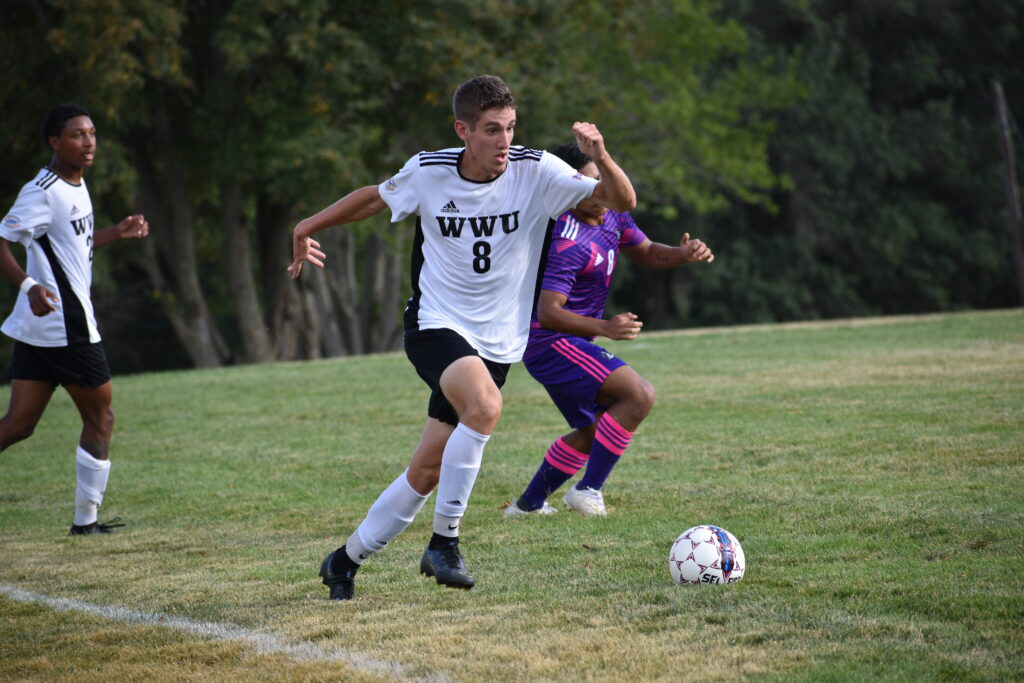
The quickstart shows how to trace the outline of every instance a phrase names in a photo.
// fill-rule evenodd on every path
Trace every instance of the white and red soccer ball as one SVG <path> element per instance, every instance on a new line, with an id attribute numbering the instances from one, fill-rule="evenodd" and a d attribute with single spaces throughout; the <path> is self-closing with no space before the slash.
<path id="1" fill-rule="evenodd" d="M 735 536 L 725 529 L 711 525 L 698 525 L 686 530 L 676 538 L 669 552 L 669 571 L 674 582 L 681 584 L 724 584 L 737 582 L 743 577 L 746 567 L 744 551 Z"/>

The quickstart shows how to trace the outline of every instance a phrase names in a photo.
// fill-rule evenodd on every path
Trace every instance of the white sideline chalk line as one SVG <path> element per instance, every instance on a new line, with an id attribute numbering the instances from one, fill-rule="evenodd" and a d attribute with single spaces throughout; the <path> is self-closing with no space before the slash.
<path id="1" fill-rule="evenodd" d="M 350 665 L 359 672 L 378 674 L 397 680 L 410 680 L 404 674 L 400 665 L 366 656 L 334 650 L 329 650 L 315 644 L 306 642 L 290 643 L 282 636 L 271 633 L 255 631 L 232 625 L 209 622 L 197 622 L 181 617 L 139 611 L 117 606 L 96 605 L 73 599 L 51 597 L 24 590 L 10 584 L 0 584 L 0 593 L 13 600 L 25 603 L 41 603 L 59 611 L 81 612 L 106 618 L 125 623 L 165 627 L 221 641 L 239 641 L 252 645 L 257 654 L 283 654 L 300 661 L 339 661 Z M 432 675 L 411 680 L 445 682 L 448 677 Z"/>

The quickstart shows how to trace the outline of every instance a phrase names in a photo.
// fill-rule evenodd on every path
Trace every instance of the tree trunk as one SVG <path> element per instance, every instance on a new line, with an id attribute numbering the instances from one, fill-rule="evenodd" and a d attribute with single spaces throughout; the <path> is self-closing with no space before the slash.
<path id="1" fill-rule="evenodd" d="M 279 360 L 294 360 L 320 357 L 320 351 L 311 356 L 307 355 L 309 347 L 303 339 L 310 336 L 310 331 L 318 328 L 315 313 L 311 313 L 301 293 L 303 280 L 292 280 L 286 269 L 291 262 L 291 228 L 287 209 L 271 200 L 265 192 L 259 192 L 256 199 L 256 220 L 260 262 L 260 276 L 264 286 L 264 308 L 271 323 L 271 333 L 274 357 Z M 308 268 L 304 268 L 303 278 L 309 279 Z"/>
<path id="2" fill-rule="evenodd" d="M 1024 306 L 1024 238 L 1022 238 L 1022 212 L 1017 182 L 1014 149 L 1009 129 L 1007 109 L 1002 86 L 999 81 L 993 81 L 992 85 L 996 101 L 997 115 L 997 122 L 1000 132 L 1000 149 L 1004 166 L 1004 188 L 1006 197 L 1018 296 L 1018 303 Z"/>
<path id="3" fill-rule="evenodd" d="M 255 363 L 264 363 L 273 360 L 273 351 L 269 331 L 265 323 L 255 284 L 249 237 L 246 232 L 241 187 L 236 180 L 223 180 L 220 190 L 225 239 L 225 256 L 230 293 L 234 300 L 238 316 L 238 326 L 243 348 L 245 360 Z"/>
<path id="4" fill-rule="evenodd" d="M 361 296 L 358 285 L 357 272 L 357 242 L 354 229 L 350 226 L 343 226 L 329 236 L 331 249 L 334 255 L 333 266 L 325 269 L 328 279 L 328 287 L 333 298 L 331 307 L 337 319 L 338 328 L 350 354 L 361 354 L 365 352 L 363 337 L 360 333 L 359 300 Z"/>
<path id="5" fill-rule="evenodd" d="M 146 241 L 146 269 L 149 279 L 178 338 L 196 367 L 222 366 L 230 354 L 210 315 L 198 278 L 191 208 L 185 176 L 175 158 L 169 138 L 166 112 L 158 105 L 154 112 L 155 135 L 139 139 L 135 145 L 139 202 L 152 228 L 152 238 Z M 155 140 L 153 148 L 147 144 Z"/>
<path id="6" fill-rule="evenodd" d="M 363 288 L 364 295 L 360 315 L 360 327 L 365 331 L 363 339 L 364 347 L 371 352 L 381 352 L 396 349 L 401 338 L 401 330 L 399 313 L 405 291 L 402 271 L 406 262 L 404 250 L 404 226 L 392 225 L 393 234 L 373 233 L 367 249 L 366 269 Z"/>
<path id="7" fill-rule="evenodd" d="M 308 280 L 312 287 L 314 298 L 315 314 L 320 321 L 321 333 L 321 344 L 324 355 L 331 357 L 349 355 L 338 319 L 334 313 L 334 309 L 331 292 L 328 282 L 328 274 L 318 271 L 309 273 Z M 305 273 L 316 269 L 306 269 Z"/>
<path id="8" fill-rule="evenodd" d="M 404 309 L 404 302 L 408 295 L 406 291 L 404 275 L 406 271 L 408 261 L 406 247 L 409 230 L 406 226 L 392 226 L 395 230 L 395 238 L 389 246 L 384 287 L 381 297 L 381 309 L 383 313 L 381 320 L 381 351 L 389 351 L 401 348 L 404 331 L 402 316 Z"/>

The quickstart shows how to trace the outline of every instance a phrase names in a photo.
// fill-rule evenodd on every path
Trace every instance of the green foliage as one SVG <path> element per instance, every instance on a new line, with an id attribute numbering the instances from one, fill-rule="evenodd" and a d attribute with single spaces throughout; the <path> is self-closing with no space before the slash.
<path id="1" fill-rule="evenodd" d="M 688 318 L 673 317 L 658 322 L 664 325 L 807 319 L 1016 305 L 1010 242 L 990 78 L 1002 78 L 1014 112 L 1024 111 L 1024 76 L 1011 48 L 1024 24 L 1024 3 L 974 3 L 952 0 L 935 3 L 852 3 L 822 1 L 737 3 L 733 10 L 748 29 L 753 54 L 783 55 L 805 87 L 805 96 L 776 115 L 770 150 L 773 170 L 791 184 L 772 196 L 780 211 L 772 216 L 745 202 L 702 220 L 684 212 L 682 224 L 712 245 L 718 258 L 711 268 L 685 269 L 676 275 L 638 274 L 626 285 L 626 294 L 685 283 L 692 296 Z M 657 237 L 674 237 L 682 228 L 668 232 L 656 221 L 651 232 Z"/>
<path id="2" fill-rule="evenodd" d="M 295 314 L 281 282 L 290 226 L 358 186 L 383 181 L 417 150 L 456 146 L 449 101 L 456 83 L 480 73 L 498 73 L 510 83 L 520 103 L 516 142 L 542 149 L 567 142 L 573 120 L 595 121 L 639 192 L 641 226 L 656 240 L 674 244 L 684 230 L 707 241 L 718 254 L 714 265 L 668 272 L 622 271 L 612 306 L 639 310 L 654 327 L 815 318 L 1016 305 L 990 82 L 1003 81 L 1012 113 L 1024 112 L 1024 76 L 1014 50 L 1020 41 L 1024 2 L 853 3 L 828 0 L 469 1 L 263 0 L 252 2 L 41 0 L 7 7 L 0 29 L 0 65 L 9 76 L 0 86 L 7 131 L 0 198 L 9 207 L 20 187 L 49 157 L 37 134 L 39 118 L 56 101 L 79 101 L 92 111 L 102 139 L 97 164 L 88 174 L 99 225 L 109 225 L 154 196 L 162 207 L 152 227 L 163 248 L 145 265 L 134 250 L 104 250 L 95 271 L 100 320 L 142 319 L 168 302 L 165 312 L 200 305 L 184 296 L 177 266 L 194 257 L 206 305 L 233 346 L 246 332 L 236 327 L 240 306 L 227 275 L 225 191 L 240 191 L 243 232 L 254 255 L 251 269 L 267 329 Z M 326 276 L 345 279 L 345 302 L 319 301 L 324 311 L 339 311 L 373 294 L 365 283 L 380 280 L 373 249 L 407 250 L 409 226 L 392 227 L 385 218 L 323 236 L 333 264 L 348 264 Z M 380 321 L 397 319 L 401 306 L 343 324 L 380 338 Z M 118 369 L 160 368 L 160 358 L 180 358 L 181 349 L 167 349 Z M 138 344 L 154 348 L 170 346 L 167 322 Z M 309 349 L 275 327 L 278 348 Z M 119 336 L 133 333 L 119 322 L 109 328 Z"/>
<path id="3" fill-rule="evenodd" d="M 604 6 L 595 13 L 613 27 L 591 50 L 592 72 L 610 74 L 593 114 L 608 126 L 611 145 L 625 147 L 629 171 L 639 187 L 642 204 L 659 209 L 684 205 L 701 212 L 724 207 L 731 198 L 773 209 L 770 194 L 779 181 L 769 168 L 766 143 L 773 129 L 770 113 L 795 101 L 801 90 L 791 67 L 766 57 L 751 59 L 745 29 L 733 19 L 721 20 L 714 15 L 718 2 L 660 2 L 639 4 L 623 3 L 623 7 Z"/>

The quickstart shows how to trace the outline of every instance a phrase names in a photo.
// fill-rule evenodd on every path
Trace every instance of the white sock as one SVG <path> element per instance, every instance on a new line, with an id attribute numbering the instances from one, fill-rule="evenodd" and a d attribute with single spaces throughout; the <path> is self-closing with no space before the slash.
<path id="1" fill-rule="evenodd" d="M 79 446 L 76 451 L 76 475 L 77 485 L 75 497 L 75 506 L 74 525 L 81 526 L 92 524 L 98 520 L 98 508 L 102 501 L 109 477 L 110 465 L 110 460 L 98 460 Z"/>
<path id="2" fill-rule="evenodd" d="M 365 518 L 346 542 L 346 552 L 355 563 L 361 564 L 372 554 L 382 549 L 412 522 L 425 503 L 429 495 L 422 495 L 415 491 L 409 483 L 406 470 L 380 494 L 369 510 Z"/>
<path id="3" fill-rule="evenodd" d="M 435 505 L 434 532 L 447 537 L 457 537 L 459 533 L 459 526 L 480 468 L 484 447 L 491 436 L 480 434 L 460 423 L 449 438 L 444 449 Z"/>

